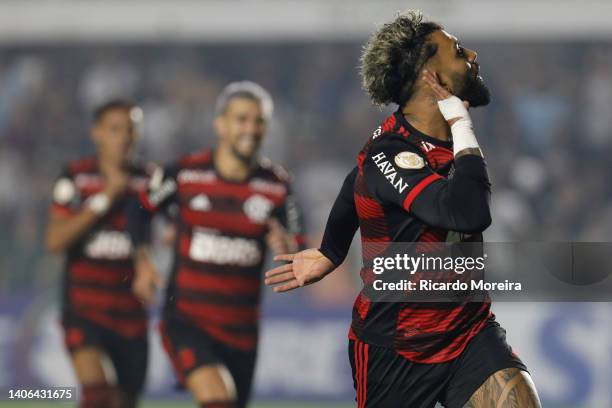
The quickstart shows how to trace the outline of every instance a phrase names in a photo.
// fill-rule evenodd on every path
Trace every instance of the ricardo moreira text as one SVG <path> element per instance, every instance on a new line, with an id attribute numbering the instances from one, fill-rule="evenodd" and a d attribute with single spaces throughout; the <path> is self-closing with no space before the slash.
<path id="1" fill-rule="evenodd" d="M 395 271 L 406 272 L 412 275 L 418 272 L 452 272 L 459 275 L 469 272 L 484 272 L 486 255 L 475 257 L 427 256 L 423 254 L 416 256 L 405 254 L 397 254 L 391 257 L 377 257 L 373 259 L 373 273 L 379 276 L 386 271 Z M 469 283 L 458 280 L 450 282 L 438 282 L 428 279 L 421 279 L 417 282 L 402 280 L 398 282 L 385 282 L 381 280 L 374 280 L 372 284 L 375 291 L 406 291 L 418 290 L 431 291 L 457 291 L 476 290 L 499 291 L 522 291 L 522 283 L 506 280 L 499 282 L 487 282 L 482 279 L 469 279 Z"/>

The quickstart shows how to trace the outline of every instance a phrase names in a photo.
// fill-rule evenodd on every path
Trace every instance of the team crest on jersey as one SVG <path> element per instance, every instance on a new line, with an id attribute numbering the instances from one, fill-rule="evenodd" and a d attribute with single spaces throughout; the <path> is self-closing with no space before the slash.
<path id="1" fill-rule="evenodd" d="M 405 151 L 397 154 L 395 157 L 394 161 L 397 166 L 403 169 L 420 169 L 424 167 L 425 163 L 422 157 L 415 153 L 409 151 Z"/>
<path id="2" fill-rule="evenodd" d="M 198 194 L 190 200 L 189 205 L 189 206 L 192 210 L 199 211 L 206 211 L 210 210 L 212 205 L 211 204 L 210 200 L 207 195 L 203 194 Z"/>
<path id="3" fill-rule="evenodd" d="M 248 218 L 254 222 L 259 224 L 263 224 L 267 219 L 273 207 L 273 203 L 268 199 L 262 195 L 256 194 L 249 198 L 244 202 L 243 209 Z"/>

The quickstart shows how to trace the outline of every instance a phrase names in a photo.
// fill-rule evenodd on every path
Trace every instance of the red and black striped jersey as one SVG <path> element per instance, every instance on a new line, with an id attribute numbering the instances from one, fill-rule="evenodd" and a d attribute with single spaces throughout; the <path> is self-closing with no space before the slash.
<path id="1" fill-rule="evenodd" d="M 138 165 L 130 165 L 129 170 L 131 176 L 128 189 L 124 195 L 115 200 L 108 212 L 97 221 L 94 226 L 72 245 L 66 252 L 63 292 L 63 310 L 65 314 L 78 315 L 127 337 L 144 336 L 147 329 L 147 316 L 143 306 L 132 293 L 131 288 L 134 272 L 132 261 L 132 245 L 127 229 L 127 206 L 140 192 L 145 190 L 149 176 L 145 167 Z M 93 157 L 69 163 L 55 183 L 50 211 L 63 217 L 70 217 L 82 210 L 88 198 L 102 191 L 104 187 L 103 177 L 99 170 L 97 158 Z"/>
<path id="2" fill-rule="evenodd" d="M 268 221 L 276 217 L 301 246 L 303 240 L 300 215 L 291 190 L 287 172 L 263 159 L 244 181 L 237 182 L 224 179 L 216 170 L 213 152 L 207 150 L 181 158 L 174 164 L 158 170 L 152 177 L 148 192 L 141 195 L 141 205 L 152 212 L 172 204 L 178 205 L 177 226 L 178 231 L 173 270 L 167 292 L 165 313 L 175 315 L 195 325 L 225 344 L 240 349 L 254 349 L 257 345 L 262 271 L 266 250 L 265 236 L 268 232 Z"/>
<path id="3" fill-rule="evenodd" d="M 443 200 L 442 189 L 447 188 L 455 170 L 452 142 L 444 142 L 421 133 L 407 122 L 402 113 L 398 111 L 386 119 L 369 140 L 358 155 L 358 164 L 353 187 L 355 208 L 361 233 L 364 264 L 360 274 L 365 286 L 375 280 L 370 263 L 386 242 L 418 242 L 417 250 L 426 252 L 451 238 L 461 240 L 482 241 L 481 230 L 471 234 L 453 232 L 443 226 L 444 222 L 437 222 L 435 216 L 426 216 L 428 209 L 441 207 L 439 200 Z M 350 336 L 371 343 L 393 348 L 411 361 L 422 363 L 439 363 L 453 359 L 461 353 L 469 341 L 483 326 L 488 319 L 492 319 L 489 302 L 405 303 L 373 302 L 362 289 L 355 302 Z M 419 215 L 414 207 L 417 203 L 422 210 Z M 466 160 L 483 160 L 475 157 Z"/>

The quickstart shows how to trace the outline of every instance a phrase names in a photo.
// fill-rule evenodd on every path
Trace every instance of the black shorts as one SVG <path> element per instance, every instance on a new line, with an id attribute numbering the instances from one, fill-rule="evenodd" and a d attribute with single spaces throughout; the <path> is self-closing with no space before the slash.
<path id="1" fill-rule="evenodd" d="M 448 408 L 462 408 L 473 394 L 491 375 L 500 370 L 508 368 L 516 368 L 527 371 L 526 366 L 512 351 L 506 340 L 506 332 L 497 322 L 491 321 L 472 339 L 459 357 L 449 362 L 437 364 L 423 364 L 411 362 L 391 349 L 367 344 L 360 341 L 349 341 L 349 356 L 352 370 L 358 408 L 433 408 L 437 402 Z"/>
<path id="2" fill-rule="evenodd" d="M 191 372 L 202 366 L 209 365 L 225 365 L 232 377 L 237 391 L 237 402 L 236 407 L 245 407 L 249 399 L 252 385 L 256 360 L 256 350 L 250 351 L 245 351 L 228 346 L 213 338 L 201 329 L 178 317 L 166 317 L 160 326 L 164 348 L 170 357 L 181 387 L 185 387 L 185 380 Z"/>
<path id="3" fill-rule="evenodd" d="M 83 317 L 69 313 L 65 313 L 62 319 L 65 344 L 71 354 L 83 347 L 95 347 L 101 350 L 110 360 L 114 367 L 118 387 L 121 391 L 129 396 L 137 396 L 142 392 L 146 376 L 148 357 L 148 341 L 147 336 L 128 338 Z"/>

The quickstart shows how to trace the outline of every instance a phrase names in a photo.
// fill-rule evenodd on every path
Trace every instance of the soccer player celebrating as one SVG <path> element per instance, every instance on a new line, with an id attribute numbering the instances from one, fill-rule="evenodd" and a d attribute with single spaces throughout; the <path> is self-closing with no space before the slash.
<path id="1" fill-rule="evenodd" d="M 386 24 L 375 33 L 364 49 L 361 60 L 362 85 L 377 105 L 397 104 L 400 108 L 382 123 L 359 153 L 356 166 L 346 178 L 330 214 L 321 247 L 274 258 L 291 262 L 268 271 L 265 282 L 281 292 L 319 281 L 343 262 L 356 229 L 360 228 L 364 253 L 364 265 L 361 274 L 365 286 L 372 278 L 370 245 L 388 242 L 420 242 L 424 246 L 448 240 L 482 241 L 482 233 L 491 223 L 489 207 L 490 185 L 484 161 L 467 108 L 488 105 L 491 95 L 480 74 L 475 52 L 467 48 L 435 22 L 425 21 L 419 12 L 409 12 Z M 449 408 L 472 407 L 540 407 L 537 393 L 525 366 L 506 343 L 505 333 L 490 311 L 490 302 L 372 302 L 363 289 L 354 304 L 349 349 L 358 407 L 389 407 L 430 408 L 438 402 Z"/>
<path id="2" fill-rule="evenodd" d="M 182 385 L 186 386 L 201 407 L 215 408 L 244 407 L 248 401 L 255 366 L 258 335 L 262 267 L 267 247 L 277 254 L 296 249 L 301 240 L 299 215 L 291 194 L 287 173 L 257 155 L 272 112 L 272 101 L 268 93 L 257 84 L 245 81 L 229 84 L 218 97 L 214 127 L 219 138 L 217 148 L 188 155 L 153 174 L 147 194 L 143 194 L 131 220 L 130 231 L 137 250 L 135 261 L 138 276 L 134 290 L 144 299 L 152 299 L 157 275 L 149 259 L 146 230 L 153 213 L 173 205 L 178 207 L 175 259 L 167 291 L 161 328 L 165 346 Z"/>
<path id="3" fill-rule="evenodd" d="M 144 191 L 149 177 L 144 168 L 131 161 L 132 147 L 136 137 L 135 123 L 142 117 L 142 111 L 130 102 L 115 99 L 95 110 L 91 136 L 97 148 L 97 155 L 69 163 L 55 184 L 45 244 L 49 251 L 66 253 L 66 262 L 63 292 L 62 322 L 65 332 L 65 340 L 77 378 L 82 388 L 80 406 L 84 408 L 135 407 L 144 383 L 147 361 L 147 316 L 143 305 L 131 291 L 133 277 L 132 246 L 126 227 L 127 206 L 140 190 Z M 114 367 L 116 384 L 105 374 L 104 361 L 110 361 Z"/>

